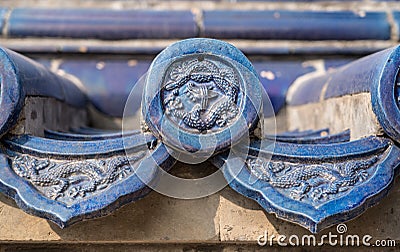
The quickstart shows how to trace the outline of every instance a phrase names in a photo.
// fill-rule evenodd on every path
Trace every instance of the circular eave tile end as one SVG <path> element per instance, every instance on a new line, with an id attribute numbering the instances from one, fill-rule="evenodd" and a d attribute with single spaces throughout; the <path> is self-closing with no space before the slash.
<path id="1" fill-rule="evenodd" d="M 192 42 L 197 42 L 197 51 L 193 53 L 182 52 L 174 57 L 160 61 L 158 56 L 152 64 L 148 72 L 146 82 L 142 107 L 143 115 L 146 123 L 154 134 L 170 147 L 178 151 L 202 156 L 209 155 L 225 150 L 243 138 L 250 135 L 249 129 L 254 129 L 258 123 L 262 106 L 262 89 L 258 79 L 251 70 L 240 62 L 248 62 L 247 58 L 237 49 L 236 56 L 244 58 L 234 58 L 226 57 L 232 55 L 232 46 L 224 42 L 218 41 L 218 54 L 209 51 L 210 43 L 206 44 L 207 50 L 202 50 L 204 40 L 187 40 L 180 43 L 180 47 L 184 47 L 184 42 L 189 43 L 191 47 L 195 47 Z M 173 44 L 159 55 L 169 55 L 168 50 L 176 50 Z M 223 54 L 226 48 L 226 55 Z"/>

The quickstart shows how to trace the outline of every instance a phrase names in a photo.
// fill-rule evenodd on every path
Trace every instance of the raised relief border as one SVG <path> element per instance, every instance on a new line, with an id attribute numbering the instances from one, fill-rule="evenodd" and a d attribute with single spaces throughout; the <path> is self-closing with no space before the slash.
<path id="1" fill-rule="evenodd" d="M 178 125 L 182 122 L 186 127 L 196 129 L 200 131 L 226 127 L 239 113 L 239 109 L 237 105 L 237 101 L 239 89 L 239 80 L 233 68 L 228 66 L 220 61 L 206 58 L 201 60 L 195 59 L 189 59 L 182 62 L 174 63 L 167 72 L 167 77 L 165 80 L 163 96 L 163 102 L 166 114 L 170 116 Z"/>
<path id="2" fill-rule="evenodd" d="M 309 133 L 296 132 L 296 134 L 280 135 L 272 148 L 270 140 L 253 140 L 246 152 L 239 154 L 223 154 L 213 158 L 212 162 L 222 170 L 231 187 L 238 192 L 258 202 L 267 212 L 276 214 L 280 218 L 299 224 L 314 233 L 328 227 L 356 217 L 369 207 L 377 203 L 381 198 L 385 196 L 393 183 L 399 163 L 400 149 L 389 140 L 372 136 L 353 141 L 340 141 L 336 138 L 330 143 L 322 138 L 330 139 L 329 135 L 323 136 L 305 136 Z M 310 144 L 292 143 L 278 140 L 296 137 L 300 139 L 318 139 L 319 143 Z M 346 131 L 341 134 L 346 135 Z"/>

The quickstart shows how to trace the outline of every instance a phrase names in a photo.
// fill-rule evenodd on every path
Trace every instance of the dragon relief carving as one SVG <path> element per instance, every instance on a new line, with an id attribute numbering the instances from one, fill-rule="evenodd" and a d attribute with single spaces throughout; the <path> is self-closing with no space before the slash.
<path id="1" fill-rule="evenodd" d="M 201 132 L 217 127 L 222 128 L 229 124 L 238 114 L 239 110 L 236 103 L 239 91 L 239 82 L 237 76 L 232 68 L 220 62 L 215 62 L 205 59 L 201 60 L 195 59 L 194 60 L 184 61 L 179 64 L 174 66 L 170 72 L 164 86 L 163 102 L 166 114 L 173 117 L 179 125 L 183 124 L 190 128 L 195 129 Z"/>
<path id="2" fill-rule="evenodd" d="M 353 160 L 345 162 L 337 163 L 305 164 L 297 164 L 281 161 L 274 161 L 266 162 L 259 158 L 249 158 L 246 162 L 248 168 L 254 176 L 269 183 L 269 185 L 292 198 L 299 201 L 308 199 L 310 203 L 314 205 L 340 196 L 340 194 L 365 181 L 372 175 L 373 171 L 372 167 L 379 159 L 378 155 L 360 160 Z"/>
<path id="3" fill-rule="evenodd" d="M 117 181 L 125 178 L 132 174 L 134 170 L 131 165 L 146 156 L 146 151 L 142 151 L 131 156 L 122 156 L 110 158 L 102 160 L 57 162 L 49 159 L 40 159 L 26 155 L 11 157 L 12 168 L 17 175 L 27 180 L 34 185 L 47 197 L 64 202 L 73 202 L 80 198 L 84 198 L 90 194 L 108 187 Z"/>

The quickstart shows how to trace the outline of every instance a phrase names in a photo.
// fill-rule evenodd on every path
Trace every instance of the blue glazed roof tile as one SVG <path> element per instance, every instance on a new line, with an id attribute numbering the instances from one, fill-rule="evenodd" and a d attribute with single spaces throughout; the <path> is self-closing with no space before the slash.
<path id="1" fill-rule="evenodd" d="M 156 10 L 124 10 L 120 11 L 100 9 L 47 9 L 17 8 L 12 11 L 9 21 L 8 33 L 10 37 L 56 37 L 110 39 L 114 40 L 125 39 L 158 39 L 200 37 L 200 32 L 193 13 L 188 10 L 177 11 L 173 10 L 164 11 Z M 350 11 L 255 11 L 224 10 L 204 10 L 203 15 L 204 29 L 201 36 L 228 39 L 232 38 L 239 39 L 267 39 L 290 40 L 390 40 L 390 26 L 385 12 L 367 12 L 357 13 Z"/>
<path id="2" fill-rule="evenodd" d="M 397 34 L 398 33 L 400 32 L 400 26 L 399 28 L 400 22 L 400 11 L 395 11 L 397 12 L 393 12 L 394 21 L 397 23 L 397 28 L 396 26 L 397 30 Z"/>
<path id="3" fill-rule="evenodd" d="M 5 20 L 7 11 L 9 10 L 5 8 L 0 8 L 0 31 L 4 28 Z"/>
<path id="4" fill-rule="evenodd" d="M 367 39 L 386 40 L 390 39 L 390 26 L 387 20 L 386 14 L 382 12 L 367 12 L 359 14 L 348 11 L 327 12 L 299 11 L 233 11 L 217 10 L 217 11 L 204 11 L 204 32 L 205 36 L 217 38 L 263 39 L 294 40 L 363 40 Z"/>
<path id="5" fill-rule="evenodd" d="M 189 11 L 165 11 L 143 10 L 129 10 L 123 11 L 92 9 L 45 9 L 20 8 L 13 10 L 10 18 L 8 35 L 16 37 L 59 37 L 82 38 L 113 39 L 123 39 L 150 38 L 159 39 L 192 37 L 197 35 L 197 27 L 195 23 L 193 14 Z"/>

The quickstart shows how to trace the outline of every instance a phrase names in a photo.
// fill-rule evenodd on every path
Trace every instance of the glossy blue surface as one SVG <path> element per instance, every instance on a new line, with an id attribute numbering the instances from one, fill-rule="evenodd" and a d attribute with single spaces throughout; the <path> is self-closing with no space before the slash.
<path id="1" fill-rule="evenodd" d="M 302 75 L 316 70 L 310 66 L 303 66 L 302 62 L 298 61 L 280 61 L 264 60 L 262 61 L 253 61 L 254 66 L 258 74 L 259 79 L 267 93 L 270 99 L 275 112 L 276 113 L 285 105 L 286 93 L 288 89 L 295 79 Z"/>
<path id="2" fill-rule="evenodd" d="M 3 29 L 5 22 L 5 16 L 8 10 L 9 9 L 4 8 L 0 8 L 0 30 L 4 30 Z"/>
<path id="3" fill-rule="evenodd" d="M 299 138 L 308 137 L 317 137 L 325 135 L 328 135 L 330 131 L 329 128 L 322 128 L 324 129 L 315 130 L 311 130 L 299 131 L 298 129 L 296 130 L 279 133 L 275 134 L 275 137 L 281 139 L 290 138 L 301 137 Z"/>
<path id="4" fill-rule="evenodd" d="M 381 12 L 367 12 L 362 16 L 358 15 L 353 12 L 347 11 L 325 12 L 297 11 L 227 11 L 221 10 L 209 11 L 205 10 L 203 15 L 204 17 L 204 32 L 205 36 L 215 38 L 271 39 L 284 40 L 358 40 L 367 39 L 386 40 L 390 38 L 390 26 L 387 20 L 386 14 Z"/>
<path id="5" fill-rule="evenodd" d="M 82 156 L 89 158 L 97 157 L 98 155 L 105 156 L 110 156 L 119 154 L 123 154 L 127 150 L 135 150 L 135 148 L 143 148 L 157 140 L 150 134 L 139 134 L 137 133 L 130 136 L 126 136 L 124 139 L 121 137 L 117 138 L 82 141 L 66 140 L 62 141 L 60 140 L 44 138 L 28 135 L 13 136 L 3 139 L 3 144 L 8 150 L 15 151 L 26 154 L 32 154 L 39 157 L 65 157 L 63 158 Z"/>
<path id="6" fill-rule="evenodd" d="M 266 139 L 276 140 L 276 141 L 289 143 L 306 144 L 322 144 L 331 143 L 346 142 L 350 141 L 350 129 L 336 134 L 327 134 L 330 132 L 325 130 L 321 130 L 319 131 L 312 131 L 308 133 L 303 132 L 303 134 L 299 133 L 300 134 L 291 134 L 280 135 L 266 136 Z"/>
<path id="7" fill-rule="evenodd" d="M 364 56 L 388 48 L 383 44 L 378 43 L 366 46 L 367 45 L 356 43 L 351 43 L 346 46 L 336 46 L 329 43 L 325 44 L 321 43 L 301 44 L 296 44 L 274 43 L 263 46 L 257 46 L 251 43 L 240 45 L 240 50 L 248 56 L 258 56 L 262 55 L 271 56 L 295 56 L 299 57 L 303 56 L 307 57 L 311 55 L 317 55 L 323 57 L 329 56 L 338 57 L 345 55 L 356 57 Z M 31 53 L 40 54 L 56 54 L 61 53 L 81 55 L 86 58 L 88 54 L 111 55 L 122 55 L 120 56 L 132 55 L 136 56 L 147 55 L 154 56 L 161 52 L 166 47 L 156 44 L 124 44 L 126 43 L 118 44 L 111 43 L 109 44 L 89 44 L 83 48 L 80 44 L 68 43 L 50 43 L 46 44 L 38 43 L 17 43 L 6 45 L 11 49 L 17 52 L 31 54 Z"/>
<path id="8" fill-rule="evenodd" d="M 118 11 L 112 10 L 90 9 L 45 9 L 17 8 L 12 11 L 9 21 L 8 35 L 18 37 L 57 37 L 80 38 L 112 39 L 155 38 L 161 39 L 172 38 L 183 38 L 192 37 L 197 35 L 197 27 L 195 23 L 193 14 L 189 11 L 162 11 L 140 10 L 122 10 Z"/>
<path id="9" fill-rule="evenodd" d="M 255 70 L 247 58 L 237 49 L 227 43 L 210 39 L 189 39 L 175 43 L 168 47 L 153 60 L 146 77 L 146 85 L 143 93 L 142 108 L 142 114 L 147 125 L 155 136 L 171 147 L 183 152 L 195 153 L 199 156 L 217 153 L 228 148 L 239 140 L 253 131 L 259 122 L 259 112 L 262 107 L 261 86 L 256 76 Z M 195 99 L 183 105 L 183 112 L 178 107 L 179 113 L 187 113 L 183 118 L 178 118 L 177 122 L 173 121 L 176 116 L 167 113 L 165 100 L 170 99 L 184 100 L 186 95 L 180 96 L 185 92 L 182 88 L 188 88 L 191 83 L 196 83 L 197 81 L 189 78 L 197 75 L 201 75 L 200 81 L 208 77 L 215 79 L 211 83 L 213 90 L 223 90 L 217 97 L 219 102 L 205 108 L 210 110 L 205 116 L 214 115 L 204 120 L 195 116 L 199 113 L 194 110 L 198 104 Z M 233 120 L 221 126 L 217 125 L 215 118 L 221 118 L 222 112 L 216 112 L 220 107 L 224 107 L 227 101 L 231 103 L 227 108 L 237 107 Z M 173 71 L 182 69 L 183 73 L 178 72 L 178 76 L 183 75 L 177 82 L 177 93 L 168 92 L 168 85 L 163 85 L 167 78 L 168 71 Z M 196 104 L 191 111 L 184 111 L 189 107 L 189 103 Z M 233 76 L 229 81 L 221 76 Z M 200 89 L 207 86 L 203 83 L 199 83 Z M 207 125 L 214 120 L 209 118 L 215 119 L 213 124 Z M 209 128 L 201 128 L 204 124 Z M 222 82 L 215 81 L 223 78 Z M 200 114 L 206 109 L 202 108 Z M 191 127 L 197 123 L 199 126 Z M 203 71 L 208 74 L 202 75 Z M 183 62 L 181 67 L 179 62 Z M 186 62 L 196 62 L 190 64 Z M 181 81 L 187 79 L 185 83 Z M 204 96 L 208 97 L 208 92 Z M 187 68 L 190 72 L 186 73 Z M 192 73 L 191 66 L 194 69 Z"/>
<path id="10" fill-rule="evenodd" d="M 71 129 L 71 133 L 45 130 L 45 137 L 26 135 L 6 135 L 1 139 L 0 172 L 0 190 L 14 199 L 19 206 L 27 212 L 53 221 L 63 228 L 77 221 L 102 216 L 125 204 L 145 196 L 160 177 L 158 166 L 167 171 L 172 167 L 175 161 L 167 151 L 166 145 L 184 144 L 183 149 L 198 156 L 212 148 L 212 162 L 220 168 L 233 189 L 259 203 L 266 211 L 274 213 L 279 217 L 299 224 L 314 232 L 355 217 L 377 202 L 386 194 L 398 172 L 400 150 L 387 136 L 399 142 L 400 113 L 397 99 L 400 95 L 398 68 L 400 61 L 399 48 L 393 48 L 354 62 L 340 69 L 350 58 L 320 60 L 315 64 L 298 59 L 272 59 L 256 58 L 253 65 L 238 49 L 222 41 L 206 39 L 190 39 L 173 44 L 154 59 L 147 77 L 142 109 L 151 133 L 143 134 L 137 131 L 122 132 L 86 127 Z M 330 135 L 328 129 L 287 132 L 259 139 L 253 133 L 259 119 L 256 110 L 261 107 L 261 86 L 256 76 L 270 95 L 275 113 L 284 107 L 287 90 L 297 77 L 314 72 L 322 64 L 327 73 L 303 83 L 289 102 L 290 105 L 299 105 L 324 99 L 362 92 L 371 92 L 373 109 L 387 134 L 381 138 L 371 136 L 350 142 L 350 130 Z M 4 111 L 1 117 L 3 134 L 12 127 L 21 109 L 25 95 L 51 97 L 75 106 L 86 107 L 86 96 L 70 82 L 28 59 L 9 51 L 1 51 L 2 97 L 0 106 Z M 73 58 L 60 61 L 60 69 L 79 78 L 86 88 L 89 99 L 99 111 L 115 117 L 121 117 L 125 103 L 131 89 L 150 64 L 149 60 L 109 59 L 105 56 L 94 59 L 78 60 Z M 198 118 L 192 111 L 205 112 L 211 100 L 216 97 L 222 101 L 209 106 L 215 110 L 226 107 L 226 100 L 238 96 L 241 115 L 247 121 L 243 126 L 227 120 L 228 124 L 208 125 L 211 120 L 200 124 L 213 110 Z M 177 96 L 182 98 L 191 111 L 184 116 L 181 123 L 159 124 L 165 119 L 168 106 L 164 98 Z M 235 153 L 228 160 L 225 152 L 245 134 L 252 134 L 250 146 L 235 145 L 241 153 Z M 337 17 L 328 15 L 326 19 L 333 18 L 353 19 L 355 14 L 343 13 Z M 381 15 L 368 14 L 366 23 Z M 139 102 L 131 108 L 134 113 L 140 110 Z M 40 62 L 49 67 L 52 61 L 43 59 Z M 141 91 L 134 94 L 135 101 L 140 101 Z M 286 13 L 279 17 L 291 19 L 291 13 Z M 308 18 L 325 18 L 315 13 Z M 256 101 L 250 107 L 249 96 Z M 100 16 L 109 14 L 99 10 Z M 198 136 L 204 137 L 205 142 L 200 141 Z M 217 139 L 214 147 L 212 139 Z"/>
<path id="11" fill-rule="evenodd" d="M 238 192 L 258 202 L 267 212 L 276 214 L 280 218 L 296 223 L 315 233 L 325 228 L 348 220 L 355 217 L 363 212 L 369 207 L 377 203 L 389 190 L 397 173 L 395 169 L 399 163 L 398 158 L 400 151 L 396 146 L 390 144 L 389 140 L 374 138 L 366 138 L 354 142 L 310 145 L 277 142 L 273 154 L 268 150 L 257 147 L 259 143 L 253 142 L 252 149 L 247 160 L 233 157 L 228 160 L 222 155 L 214 158 L 213 163 L 222 169 L 225 177 L 230 182 L 230 186 Z M 338 166 L 355 167 L 365 166 L 364 180 L 344 189 L 345 193 L 341 193 L 340 190 L 329 191 L 332 184 L 325 185 L 314 178 L 325 172 L 332 172 L 336 169 L 328 167 L 340 167 Z M 259 167 L 263 172 L 276 165 L 289 165 L 289 170 L 277 177 L 264 178 L 265 174 L 259 175 L 249 168 L 249 160 L 262 160 L 266 153 L 272 155 L 271 161 L 260 161 L 265 163 Z M 289 180 L 290 176 L 300 175 L 304 171 L 304 183 L 310 189 L 302 189 L 299 183 L 301 179 Z M 322 170 L 311 177 L 305 177 L 315 169 Z M 325 190 L 326 195 L 317 194 Z M 340 179 L 335 181 L 329 183 L 337 183 Z M 286 176 L 288 180 L 283 180 Z"/>
<path id="12" fill-rule="evenodd" d="M 85 140 L 101 140 L 108 139 L 119 138 L 123 136 L 128 136 L 136 134 L 137 134 L 141 131 L 137 130 L 127 131 L 122 134 L 119 130 L 115 132 L 109 133 L 111 132 L 103 132 L 96 134 L 88 134 L 68 133 L 49 130 L 44 130 L 45 137 L 47 138 L 61 140 L 78 140 L 76 141 Z"/>
<path id="13" fill-rule="evenodd" d="M 299 87 L 287 102 L 291 105 L 300 105 L 308 103 L 317 102 L 324 99 L 365 92 L 370 92 L 380 81 L 381 75 L 385 67 L 390 56 L 397 47 L 394 47 L 365 57 L 333 70 L 327 72 L 315 77 L 307 79 L 299 84 Z"/>
<path id="14" fill-rule="evenodd" d="M 85 87 L 87 91 L 87 95 L 93 105 L 100 111 L 108 115 L 116 117 L 122 117 L 126 101 L 130 92 L 137 82 L 147 71 L 151 62 L 145 59 L 134 60 L 124 59 L 109 59 L 106 57 L 102 57 L 97 60 L 85 59 L 66 59 L 60 64 L 59 68 L 68 73 L 78 77 Z M 304 74 L 312 72 L 316 70 L 313 66 L 304 64 L 301 60 L 292 60 L 254 59 L 250 59 L 259 79 L 268 94 L 276 114 L 285 104 L 286 92 L 296 78 Z M 354 58 L 347 58 L 343 59 L 324 59 L 325 69 L 335 68 L 349 62 Z M 50 65 L 49 61 L 41 58 L 40 63 Z M 140 111 L 140 104 L 133 104 L 137 106 L 131 111 Z M 137 88 L 137 98 L 141 99 L 141 90 Z M 306 91 L 308 92 L 319 92 L 318 88 Z"/>
<path id="15" fill-rule="evenodd" d="M 59 67 L 63 70 L 79 78 L 85 87 L 87 95 L 93 105 L 100 111 L 108 115 L 116 117 L 122 117 L 126 101 L 132 89 L 140 78 L 147 72 L 151 62 L 148 60 L 112 60 L 105 58 L 106 59 L 94 60 L 64 60 Z M 139 111 L 140 109 L 140 101 L 136 104 L 136 107 L 130 112 Z M 137 90 L 138 99 L 141 99 L 141 94 L 142 90 Z"/>
<path id="16" fill-rule="evenodd" d="M 18 205 L 26 212 L 51 220 L 61 227 L 65 227 L 81 220 L 98 217 L 108 214 L 123 205 L 141 198 L 151 191 L 147 186 L 157 177 L 157 167 L 159 166 L 167 170 L 171 168 L 175 161 L 168 154 L 163 144 L 159 144 L 154 150 L 149 150 L 145 140 L 141 134 L 136 134 L 125 140 L 121 139 L 105 141 L 73 141 L 51 140 L 29 136 L 24 136 L 14 139 L 3 139 L 3 152 L 0 156 L 1 169 L 0 170 L 0 190 L 7 195 L 15 200 Z M 70 169 L 75 164 L 79 164 L 81 173 L 97 162 L 116 162 L 118 153 L 125 155 L 125 150 L 122 141 L 129 145 L 126 153 L 144 153 L 139 160 L 129 164 L 135 167 L 135 171 L 128 176 L 113 182 L 108 182 L 106 191 L 95 187 L 94 191 L 86 191 L 86 195 L 69 196 L 75 188 L 81 191 L 80 187 L 73 187 L 73 183 L 63 190 L 69 189 L 68 194 L 61 193 L 55 198 L 49 196 L 52 190 L 57 190 L 55 186 L 40 186 L 36 181 L 43 177 L 44 181 L 51 179 L 58 167 L 53 165 L 53 170 L 41 175 L 42 168 L 37 168 L 38 176 L 31 182 L 32 177 L 21 178 L 16 172 L 16 157 L 26 157 L 33 160 L 40 160 L 35 162 L 44 162 L 50 158 L 55 158 L 64 169 Z M 69 180 L 69 176 L 61 175 L 64 177 L 54 177 L 54 179 Z"/>
<path id="17" fill-rule="evenodd" d="M 122 10 L 80 9 L 43 9 L 17 8 L 12 11 L 9 21 L 8 34 L 17 37 L 33 36 L 38 37 L 60 37 L 83 38 L 114 39 L 153 38 L 183 38 L 204 36 L 218 38 L 272 39 L 323 40 L 360 40 L 367 39 L 386 40 L 390 38 L 390 27 L 385 12 L 367 12 L 359 15 L 349 11 L 342 11 L 322 12 L 277 10 L 273 11 L 248 11 L 204 10 L 204 31 L 199 30 L 193 13 L 189 11 Z"/>
<path id="18" fill-rule="evenodd" d="M 372 108 L 376 115 L 380 124 L 388 136 L 392 138 L 395 142 L 400 142 L 400 106 L 399 77 L 400 55 L 400 47 L 399 46 L 386 50 L 389 56 L 381 59 L 384 64 L 378 78 L 373 79 L 371 90 Z"/>
<path id="19" fill-rule="evenodd" d="M 2 62 L 9 62 L 10 66 L 3 66 L 11 68 L 1 72 L 3 73 L 9 71 L 16 75 L 17 82 L 8 82 L 9 85 L 18 86 L 22 89 L 25 96 L 34 96 L 51 97 L 76 107 L 83 107 L 86 105 L 87 99 L 84 93 L 71 81 L 52 72 L 36 62 L 24 56 L 7 49 L 3 48 L 0 49 L 1 57 Z"/>
<path id="20" fill-rule="evenodd" d="M 2 135 L 12 127 L 16 122 L 18 118 L 26 96 L 32 96 L 51 97 L 70 105 L 81 108 L 85 106 L 87 101 L 86 96 L 79 89 L 76 85 L 69 80 L 55 74 L 32 60 L 7 49 L 0 48 L 0 60 L 2 63 L 0 67 L 1 87 L 2 85 L 0 104 L 1 109 L 0 124 L 0 135 Z"/>
<path id="21" fill-rule="evenodd" d="M 152 65 L 157 65 L 161 63 L 165 63 L 165 61 L 169 61 L 178 56 L 183 56 L 193 54 L 199 54 L 201 53 L 224 57 L 236 61 L 244 66 L 256 76 L 258 76 L 252 64 L 244 54 L 234 46 L 226 42 L 219 40 L 207 38 L 193 38 L 191 39 L 183 40 L 172 44 L 166 48 L 152 61 Z"/>
<path id="22" fill-rule="evenodd" d="M 365 57 L 338 68 L 298 83 L 296 90 L 287 100 L 288 104 L 293 106 L 316 102 L 327 99 L 347 95 L 362 93 L 370 93 L 372 108 L 380 124 L 387 134 L 395 141 L 400 141 L 400 119 L 399 100 L 400 94 L 398 86 L 399 81 L 398 76 L 400 61 L 400 47 L 396 46 L 374 54 Z"/>

